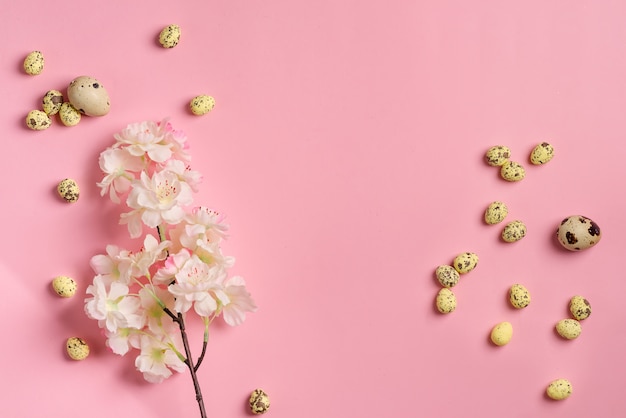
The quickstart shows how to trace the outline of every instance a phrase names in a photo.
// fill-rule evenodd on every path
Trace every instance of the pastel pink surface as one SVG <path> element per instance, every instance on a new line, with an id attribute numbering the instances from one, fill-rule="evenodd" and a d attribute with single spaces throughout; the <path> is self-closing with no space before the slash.
<path id="1" fill-rule="evenodd" d="M 66 416 L 78 410 L 92 417 L 199 417 L 189 374 L 180 374 L 159 385 L 144 383 L 130 356 L 120 358 L 109 352 L 95 322 L 84 317 L 82 295 L 61 300 L 50 289 L 51 278 L 64 273 L 77 279 L 82 293 L 93 277 L 88 260 L 111 243 L 134 245 L 118 222 L 119 209 L 98 194 L 98 155 L 128 123 L 167 117 L 190 138 L 193 166 L 205 176 L 195 201 L 225 213 L 232 230 L 224 251 L 238 259 L 231 273 L 243 275 L 260 309 L 236 329 L 219 323 L 212 330 L 207 359 L 198 372 L 210 417 L 246 417 L 249 392 L 260 386 L 271 396 L 270 417 L 531 417 L 614 417 L 626 415 L 623 381 L 626 344 L 622 298 L 626 285 L 620 276 L 624 248 L 626 201 L 621 183 L 626 176 L 624 135 L 626 6 L 623 2 L 381 1 L 139 1 L 127 2 L 6 2 L 0 20 L 8 41 L 3 42 L 1 78 L 4 162 L 0 179 L 4 222 L 0 269 L 4 285 L 4 337 L 0 355 L 6 383 L 0 399 L 1 417 Z M 84 118 L 77 127 L 54 126 L 43 132 L 28 131 L 23 121 L 48 89 L 63 89 L 78 75 L 98 77 L 111 95 L 111 112 L 103 118 Z M 478 253 L 481 263 L 454 288 L 459 304 L 455 313 L 443 317 L 434 310 L 435 268 L 467 250 Z M 604 237 L 596 247 L 581 253 L 566 252 L 553 240 L 559 221 L 574 213 L 589 216 L 601 226 Z M 504 200 L 510 208 L 509 219 L 524 220 L 528 236 L 514 245 L 498 240 L 502 225 L 488 226 L 481 221 L 485 207 L 493 200 Z M 577 341 L 564 341 L 554 333 L 554 324 L 568 316 L 567 302 L 576 293 L 589 298 L 594 309 Z M 525 180 L 507 184 L 482 159 L 487 147 L 498 144 L 510 146 L 514 159 L 527 165 Z M 74 334 L 89 340 L 93 354 L 83 362 L 69 361 L 64 353 L 64 340 Z M 543 395 L 548 382 L 564 376 L 575 386 L 572 398 L 558 404 Z M 509 285 L 522 282 L 532 293 L 532 304 L 522 311 L 512 310 L 505 299 Z M 77 180 L 83 192 L 77 205 L 64 204 L 55 194 L 56 183 L 67 176 Z M 492 325 L 505 320 L 514 324 L 514 338 L 506 347 L 495 347 L 487 341 Z M 546 166 L 531 166 L 527 159 L 532 148 L 544 139 L 555 145 L 556 157 Z M 20 69 L 25 55 L 36 48 L 44 53 L 47 65 L 41 76 L 28 76 Z M 169 51 L 156 42 L 160 29 L 173 22 L 182 26 L 181 44 Z M 192 116 L 186 105 L 198 93 L 216 97 L 216 109 L 203 117 Z M 202 327 L 192 323 L 194 350 L 198 353 Z"/>

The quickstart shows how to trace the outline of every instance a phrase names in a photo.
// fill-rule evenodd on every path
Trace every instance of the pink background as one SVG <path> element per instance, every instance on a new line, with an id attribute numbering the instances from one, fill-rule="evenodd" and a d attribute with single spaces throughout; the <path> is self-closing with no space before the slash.
<path id="1" fill-rule="evenodd" d="M 626 344 L 623 270 L 626 204 L 623 188 L 626 90 L 626 3 L 619 1 L 424 1 L 290 0 L 4 2 L 0 21 L 3 32 L 1 86 L 3 232 L 0 255 L 3 323 L 1 417 L 69 416 L 74 410 L 91 417 L 199 417 L 188 372 L 158 385 L 144 383 L 131 358 L 110 354 L 96 324 L 83 315 L 83 292 L 93 277 L 87 261 L 110 243 L 126 244 L 126 228 L 117 224 L 118 209 L 98 195 L 98 155 L 128 123 L 165 117 L 189 135 L 194 168 L 205 174 L 196 202 L 225 212 L 232 231 L 224 250 L 238 259 L 231 273 L 243 275 L 260 309 L 239 328 L 216 325 L 199 375 L 210 417 L 246 417 L 248 395 L 256 386 L 267 390 L 273 402 L 268 417 L 617 417 L 626 414 L 624 382 Z M 76 75 L 94 75 L 109 89 L 112 111 L 103 118 L 86 118 L 76 127 L 53 126 L 45 132 L 28 131 L 23 120 L 48 89 L 63 89 Z M 455 288 L 459 308 L 448 317 L 436 313 L 434 269 L 465 250 L 479 254 L 480 265 Z M 568 253 L 552 238 L 559 221 L 572 213 L 592 217 L 603 229 L 604 237 L 597 247 L 583 253 Z M 514 245 L 498 240 L 502 225 L 486 226 L 481 217 L 488 202 L 500 199 L 510 206 L 509 220 L 522 219 L 528 226 L 528 237 Z M 578 340 L 564 341 L 553 332 L 555 323 L 568 316 L 567 302 L 575 293 L 588 297 L 594 309 Z M 506 183 L 483 160 L 485 149 L 498 143 L 510 146 L 515 160 L 526 163 L 527 177 L 520 183 Z M 64 353 L 64 339 L 75 334 L 89 340 L 93 354 L 83 362 L 70 361 Z M 544 396 L 545 385 L 559 376 L 572 380 L 575 394 L 565 402 L 552 402 Z M 515 282 L 524 283 L 534 298 L 527 310 L 515 311 L 506 304 L 507 288 Z M 81 294 L 71 299 L 59 299 L 50 289 L 52 277 L 63 274 L 77 278 Z M 56 183 L 67 176 L 77 180 L 83 191 L 76 205 L 64 204 L 55 194 Z M 514 325 L 513 341 L 498 349 L 487 341 L 491 326 L 506 319 Z M 529 166 L 528 152 L 544 139 L 555 145 L 556 157 L 546 166 Z M 198 118 L 187 111 L 188 100 L 201 93 L 214 96 L 218 104 L 212 113 Z M 43 51 L 47 66 L 41 76 L 27 76 L 20 67 L 27 53 L 36 49 Z M 173 22 L 184 32 L 178 47 L 166 51 L 155 42 L 160 30 Z M 192 323 L 193 349 L 199 352 L 200 326 Z"/>

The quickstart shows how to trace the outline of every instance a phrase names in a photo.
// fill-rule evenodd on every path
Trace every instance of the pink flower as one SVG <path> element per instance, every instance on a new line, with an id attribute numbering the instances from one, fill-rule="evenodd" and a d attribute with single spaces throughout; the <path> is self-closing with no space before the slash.
<path id="1" fill-rule="evenodd" d="M 238 276 L 234 276 L 228 280 L 224 290 L 230 301 L 224 305 L 222 313 L 226 323 L 232 326 L 240 325 L 245 320 L 246 312 L 254 312 L 257 310 L 257 306 L 252 299 L 250 293 L 246 290 L 244 278 Z"/>
<path id="2" fill-rule="evenodd" d="M 150 121 L 145 122 L 130 124 L 123 130 L 114 136 L 117 141 L 114 147 L 124 147 L 132 156 L 141 157 L 145 155 L 153 161 L 158 163 L 162 163 L 169 159 L 172 155 L 172 143 L 166 139 L 166 133 L 161 124 Z"/>
<path id="3" fill-rule="evenodd" d="M 109 191 L 110 199 L 115 203 L 121 203 L 118 194 L 126 193 L 129 189 L 132 181 L 135 177 L 134 173 L 140 171 L 143 167 L 143 163 L 140 157 L 131 155 L 126 149 L 113 148 L 109 148 L 100 154 L 99 164 L 102 171 L 107 175 L 96 185 L 101 188 L 101 196 L 103 196 Z"/>
<path id="4" fill-rule="evenodd" d="M 158 337 L 147 335 L 143 335 L 140 344 L 141 354 L 135 359 L 135 365 L 140 372 L 142 372 L 145 380 L 152 383 L 159 383 L 173 374 L 171 370 L 178 372 L 184 371 L 186 367 L 182 360 L 176 354 L 172 347 Z"/>
<path id="5" fill-rule="evenodd" d="M 119 282 L 109 282 L 101 276 L 96 276 L 91 285 L 87 288 L 86 293 L 94 296 L 86 299 L 85 311 L 88 317 L 99 321 L 100 327 L 104 327 L 108 332 L 116 332 L 118 328 L 134 328 L 139 329 L 143 327 L 143 323 L 142 318 L 138 311 L 140 307 L 140 300 L 135 296 L 129 295 L 129 289 L 127 285 Z"/>
<path id="6" fill-rule="evenodd" d="M 124 284 L 128 284 L 131 282 L 133 261 L 130 252 L 125 250 L 120 250 L 120 248 L 114 245 L 107 245 L 106 249 L 107 255 L 98 255 L 91 257 L 90 264 L 95 273 L 99 275 L 106 281 L 117 281 Z"/>

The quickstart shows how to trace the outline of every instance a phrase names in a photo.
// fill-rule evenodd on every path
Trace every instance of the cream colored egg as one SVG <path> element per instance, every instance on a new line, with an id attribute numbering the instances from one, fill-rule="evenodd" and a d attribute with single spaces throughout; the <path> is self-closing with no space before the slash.
<path id="1" fill-rule="evenodd" d="M 74 360 L 83 360 L 87 358 L 90 354 L 90 350 L 88 345 L 84 339 L 77 337 L 72 337 L 67 340 L 66 345 L 66 350 L 70 358 Z"/>
<path id="2" fill-rule="evenodd" d="M 508 214 L 508 208 L 506 204 L 500 201 L 491 202 L 485 211 L 484 218 L 486 224 L 493 225 L 502 222 Z"/>
<path id="3" fill-rule="evenodd" d="M 521 284 L 513 284 L 509 290 L 509 300 L 512 306 L 518 309 L 522 309 L 528 306 L 531 302 L 531 298 L 530 293 L 526 287 Z"/>
<path id="4" fill-rule="evenodd" d="M 586 217 L 581 215 L 574 215 L 566 218 L 562 221 L 557 229 L 557 239 L 562 246 L 568 250 L 573 251 L 581 251 L 595 246 L 601 240 L 601 230 L 597 223 Z"/>
<path id="5" fill-rule="evenodd" d="M 45 62 L 44 57 L 41 51 L 31 51 L 26 57 L 23 63 L 23 67 L 25 72 L 30 75 L 39 75 L 43 71 Z"/>
<path id="6" fill-rule="evenodd" d="M 63 124 L 68 127 L 77 125 L 81 119 L 81 114 L 70 102 L 66 102 L 61 105 L 58 114 L 60 119 Z"/>
<path id="7" fill-rule="evenodd" d="M 159 43 L 165 48 L 172 48 L 176 46 L 180 41 L 181 31 L 180 26 L 175 24 L 171 24 L 162 29 L 159 35 Z"/>
<path id="8" fill-rule="evenodd" d="M 67 90 L 68 100 L 79 112 L 89 116 L 103 116 L 109 113 L 110 107 L 110 100 L 109 95 L 102 83 L 93 77 L 85 76 L 79 76 L 70 82 Z"/>
<path id="9" fill-rule="evenodd" d="M 494 344 L 498 346 L 502 346 L 507 344 L 511 341 L 513 333 L 512 323 L 504 321 L 498 324 L 493 327 L 490 336 L 491 340 Z"/>
<path id="10" fill-rule="evenodd" d="M 501 167 L 501 171 L 500 173 L 502 178 L 507 181 L 512 182 L 517 182 L 523 180 L 525 177 L 525 171 L 524 167 L 520 164 L 516 162 L 512 161 L 506 161 Z"/>
<path id="11" fill-rule="evenodd" d="M 546 390 L 547 396 L 554 400 L 563 400 L 568 398 L 573 392 L 573 388 L 571 382 L 566 379 L 556 379 L 549 384 Z"/>
<path id="12" fill-rule="evenodd" d="M 435 300 L 438 311 L 443 314 L 447 314 L 452 312 L 456 309 L 457 305 L 457 300 L 455 294 L 448 288 L 444 288 L 439 290 Z"/>
<path id="13" fill-rule="evenodd" d="M 55 292 L 60 296 L 66 298 L 72 297 L 76 293 L 77 287 L 75 280 L 70 277 L 66 276 L 56 276 L 52 282 L 52 286 Z"/>
<path id="14" fill-rule="evenodd" d="M 269 397 L 267 393 L 261 389 L 255 389 L 251 394 L 249 399 L 249 403 L 250 411 L 254 414 L 264 414 L 269 410 L 270 406 L 270 401 Z"/>
<path id="15" fill-rule="evenodd" d="M 530 162 L 535 165 L 539 165 L 544 164 L 548 162 L 553 158 L 554 154 L 554 149 L 552 145 L 546 142 L 541 142 L 543 143 L 537 145 L 531 152 L 530 157 Z"/>
<path id="16" fill-rule="evenodd" d="M 559 335 L 564 338 L 569 340 L 578 338 L 582 332 L 582 328 L 580 322 L 575 319 L 563 319 L 556 324 L 556 330 Z"/>
<path id="17" fill-rule="evenodd" d="M 590 316 L 592 311 L 590 302 L 582 296 L 578 295 L 572 297 L 569 304 L 569 310 L 573 317 L 578 320 L 582 320 L 586 319 Z"/>
<path id="18" fill-rule="evenodd" d="M 458 283 L 460 278 L 460 274 L 451 266 L 447 265 L 441 265 L 436 268 L 435 273 L 437 279 L 439 283 L 443 286 L 448 288 L 456 286 Z"/>
<path id="19" fill-rule="evenodd" d="M 506 224 L 501 235 L 504 242 L 511 243 L 516 242 L 520 240 L 526 236 L 527 230 L 526 226 L 523 222 L 518 220 L 514 220 Z"/>
<path id="20" fill-rule="evenodd" d="M 32 110 L 26 116 L 25 120 L 27 127 L 33 130 L 39 131 L 47 129 L 51 126 L 51 120 L 47 114 L 43 111 L 39 110 Z"/>
<path id="21" fill-rule="evenodd" d="M 469 252 L 458 254 L 453 261 L 453 266 L 459 274 L 464 274 L 468 273 L 473 270 L 477 266 L 479 259 L 476 253 Z"/>
<path id="22" fill-rule="evenodd" d="M 204 95 L 198 95 L 191 100 L 189 106 L 192 113 L 199 116 L 203 115 L 210 112 L 215 106 L 215 100 L 212 96 Z"/>
<path id="23" fill-rule="evenodd" d="M 58 113 L 61 107 L 64 102 L 64 98 L 62 93 L 57 90 L 49 90 L 44 96 L 42 100 L 42 109 L 47 115 L 52 116 Z"/>
<path id="24" fill-rule="evenodd" d="M 61 198 L 65 201 L 69 203 L 74 203 L 78 201 L 80 193 L 79 187 L 75 180 L 68 178 L 61 180 L 57 186 L 57 192 Z"/>
<path id="25" fill-rule="evenodd" d="M 490 147 L 487 151 L 485 155 L 485 159 L 487 163 L 491 166 L 501 166 L 511 157 L 511 152 L 509 148 L 501 145 Z"/>

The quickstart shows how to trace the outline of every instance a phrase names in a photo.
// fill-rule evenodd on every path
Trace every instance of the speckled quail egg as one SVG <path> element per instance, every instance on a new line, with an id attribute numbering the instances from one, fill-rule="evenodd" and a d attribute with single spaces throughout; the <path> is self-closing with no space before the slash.
<path id="1" fill-rule="evenodd" d="M 599 226 L 592 220 L 584 216 L 578 215 L 574 215 L 566 218 L 561 222 L 557 230 L 557 238 L 561 245 L 568 250 L 573 251 L 579 251 L 587 249 L 597 244 L 601 238 L 601 231 Z"/>
<path id="2" fill-rule="evenodd" d="M 557 379 L 551 382 L 546 389 L 546 393 L 548 397 L 554 400 L 563 400 L 568 398 L 573 392 L 573 388 L 571 383 L 569 380 L 561 378 L 562 379 Z"/>
<path id="3" fill-rule="evenodd" d="M 501 167 L 500 173 L 502 178 L 507 181 L 512 182 L 517 182 L 523 180 L 525 177 L 525 170 L 523 166 L 519 163 L 512 161 L 506 161 Z"/>
<path id="4" fill-rule="evenodd" d="M 502 222 L 508 214 L 508 208 L 505 203 L 499 201 L 491 202 L 485 211 L 484 219 L 487 224 L 492 225 Z"/>
<path id="5" fill-rule="evenodd" d="M 437 279 L 439 283 L 443 286 L 448 288 L 456 286 L 458 283 L 460 278 L 460 274 L 456 270 L 454 267 L 447 265 L 441 265 L 436 268 L 435 273 Z"/>
<path id="6" fill-rule="evenodd" d="M 539 165 L 544 164 L 548 162 L 553 158 L 554 154 L 554 149 L 552 145 L 546 142 L 542 142 L 535 147 L 531 152 L 530 157 L 530 162 L 535 165 Z"/>
<path id="7" fill-rule="evenodd" d="M 26 116 L 25 120 L 27 127 L 33 130 L 39 131 L 47 129 L 51 126 L 51 120 L 47 114 L 43 111 L 39 110 L 32 110 Z"/>
<path id="8" fill-rule="evenodd" d="M 457 305 L 457 300 L 455 294 L 448 288 L 441 288 L 436 297 L 435 303 L 438 311 L 443 314 L 447 314 L 452 312 L 456 309 Z"/>
<path id="9" fill-rule="evenodd" d="M 60 296 L 66 298 L 72 297 L 76 293 L 77 287 L 75 280 L 70 277 L 66 276 L 56 276 L 52 282 L 52 286 L 55 292 Z"/>
<path id="10" fill-rule="evenodd" d="M 579 337 L 582 331 L 581 325 L 579 321 L 575 319 L 563 319 L 556 324 L 556 330 L 559 335 L 564 338 L 569 340 L 574 339 Z"/>
<path id="11" fill-rule="evenodd" d="M 68 127 L 77 125 L 81 119 L 81 114 L 72 104 L 68 102 L 64 102 L 61 106 L 58 113 L 60 119 L 63 124 Z"/>
<path id="12" fill-rule="evenodd" d="M 249 400 L 249 405 L 250 409 L 253 414 L 264 414 L 269 410 L 270 406 L 270 401 L 269 397 L 266 392 L 261 389 L 255 389 L 251 394 Z"/>
<path id="13" fill-rule="evenodd" d="M 43 71 L 45 62 L 44 57 L 41 51 L 31 51 L 26 57 L 23 63 L 23 67 L 25 72 L 30 75 L 39 75 Z"/>
<path id="14" fill-rule="evenodd" d="M 57 186 L 57 191 L 60 197 L 65 201 L 69 203 L 74 203 L 78 201 L 80 193 L 79 187 L 75 180 L 68 178 L 61 180 Z"/>
<path id="15" fill-rule="evenodd" d="M 110 111 L 110 100 L 109 95 L 102 83 L 93 77 L 85 76 L 79 76 L 71 81 L 68 87 L 67 92 L 69 102 L 80 112 L 88 116 L 104 116 Z"/>
<path id="16" fill-rule="evenodd" d="M 487 151 L 485 155 L 485 159 L 487 163 L 491 166 L 502 166 L 510 158 L 511 152 L 509 148 L 501 145 L 490 147 Z"/>
<path id="17" fill-rule="evenodd" d="M 569 306 L 569 310 L 573 317 L 578 320 L 582 320 L 586 319 L 590 316 L 592 311 L 590 302 L 582 296 L 576 295 L 570 299 Z"/>
<path id="18" fill-rule="evenodd" d="M 212 96 L 206 95 L 198 95 L 191 100 L 189 106 L 192 113 L 199 116 L 203 115 L 209 112 L 214 108 L 215 104 L 215 100 Z"/>
<path id="19" fill-rule="evenodd" d="M 56 90 L 49 90 L 44 96 L 42 100 L 42 109 L 47 115 L 52 116 L 58 113 L 64 101 L 63 95 L 60 91 Z"/>
<path id="20" fill-rule="evenodd" d="M 466 252 L 460 254 L 455 257 L 452 264 L 459 274 L 464 274 L 468 273 L 473 270 L 477 266 L 479 259 L 477 254 L 470 252 Z"/>
<path id="21" fill-rule="evenodd" d="M 507 344 L 511 341 L 513 333 L 512 323 L 504 321 L 498 324 L 493 327 L 490 336 L 491 341 L 498 346 L 502 346 Z"/>
<path id="22" fill-rule="evenodd" d="M 90 352 L 89 346 L 84 339 L 77 337 L 70 337 L 66 343 L 66 350 L 70 358 L 74 360 L 83 360 L 87 358 Z"/>
<path id="23" fill-rule="evenodd" d="M 159 43 L 165 48 L 172 48 L 176 46 L 180 41 L 181 31 L 180 26 L 175 24 L 171 24 L 162 29 L 159 35 Z"/>
<path id="24" fill-rule="evenodd" d="M 530 304 L 531 300 L 530 293 L 526 287 L 521 284 L 515 284 L 510 287 L 509 292 L 509 300 L 512 306 L 518 309 L 522 309 L 526 307 Z"/>
<path id="25" fill-rule="evenodd" d="M 526 236 L 527 230 L 526 226 L 523 222 L 518 220 L 514 220 L 506 224 L 501 234 L 502 240 L 508 243 L 516 242 L 520 240 Z"/>

